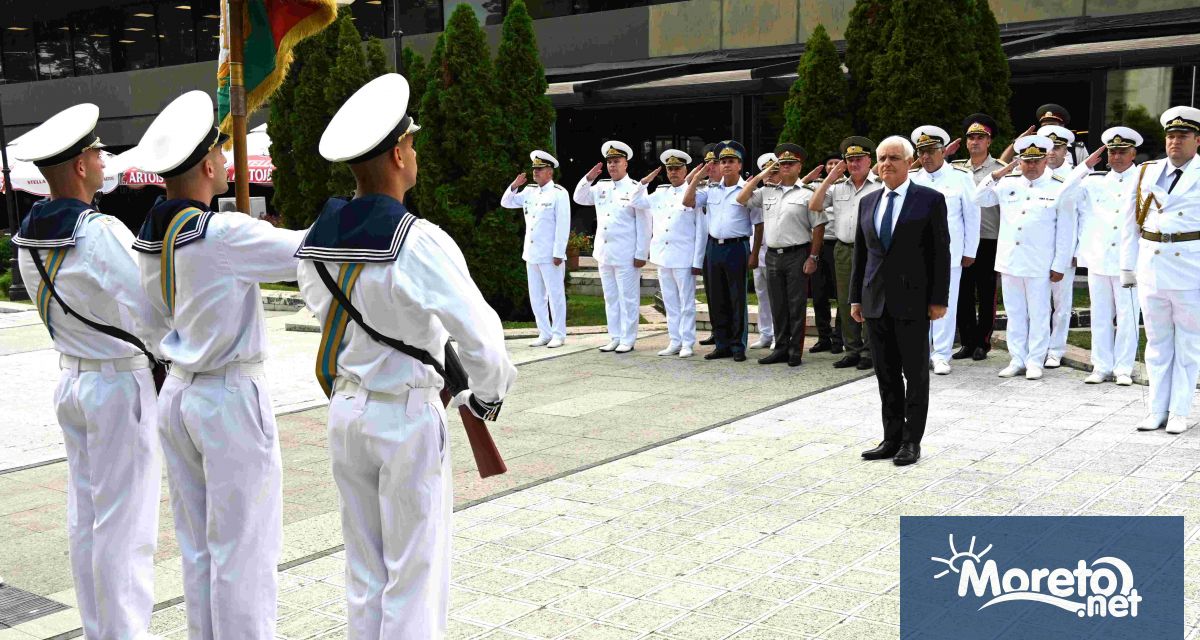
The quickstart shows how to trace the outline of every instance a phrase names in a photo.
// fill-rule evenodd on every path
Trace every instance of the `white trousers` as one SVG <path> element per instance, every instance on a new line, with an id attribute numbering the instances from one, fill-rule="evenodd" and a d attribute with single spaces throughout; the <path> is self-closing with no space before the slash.
<path id="1" fill-rule="evenodd" d="M 159 426 L 168 473 L 176 534 L 181 553 L 189 640 L 273 640 L 276 625 L 277 567 L 281 551 L 282 525 L 281 460 L 276 425 L 264 376 L 241 376 L 235 364 L 223 375 L 197 375 L 190 383 L 169 375 L 159 395 Z"/>
<path id="2" fill-rule="evenodd" d="M 1138 286 L 1147 339 L 1145 360 L 1149 381 L 1149 413 L 1156 414 L 1169 413 L 1178 416 L 1188 416 L 1191 410 L 1200 366 L 1200 289 L 1178 290 L 1150 290 L 1146 287 Z"/>
<path id="3" fill-rule="evenodd" d="M 930 361 L 943 360 L 948 362 L 951 358 L 956 327 L 958 297 L 962 272 L 961 260 L 950 268 L 950 285 L 947 312 L 941 319 L 932 322 L 930 326 Z"/>
<path id="4" fill-rule="evenodd" d="M 695 277 L 690 268 L 673 268 L 659 267 L 658 276 L 666 313 L 669 337 L 672 344 L 693 348 L 695 341 L 695 320 L 696 316 Z"/>
<path id="5" fill-rule="evenodd" d="M 554 338 L 566 339 L 566 304 L 564 284 L 566 266 L 564 261 L 557 266 L 552 263 L 526 263 L 530 301 L 541 340 Z"/>
<path id="6" fill-rule="evenodd" d="M 605 302 L 606 316 L 610 339 L 617 340 L 620 344 L 632 346 L 636 341 L 639 318 L 640 288 L 640 269 L 633 266 L 632 261 L 625 265 L 616 265 L 600 264 L 599 269 Z"/>
<path id="7" fill-rule="evenodd" d="M 329 436 L 333 473 L 339 491 L 343 534 L 345 540 L 348 640 L 411 640 L 443 638 L 447 630 L 449 593 L 452 502 L 452 472 L 444 409 L 433 394 L 424 389 L 400 396 L 381 396 L 356 389 L 353 395 L 338 391 L 329 407 Z"/>
<path id="8" fill-rule="evenodd" d="M 768 290 L 768 278 L 765 263 L 765 253 L 760 258 L 760 266 L 753 270 L 754 285 L 758 301 L 758 332 L 760 336 L 769 340 L 774 338 L 773 319 Z"/>
<path id="9" fill-rule="evenodd" d="M 1024 277 L 1001 274 L 1003 301 L 1007 316 L 1006 338 L 1011 363 L 1023 368 L 1044 366 L 1047 353 L 1050 329 L 1050 276 Z"/>
<path id="10" fill-rule="evenodd" d="M 1107 276 L 1088 273 L 1088 280 L 1091 314 L 1091 360 L 1094 371 L 1104 374 L 1132 375 L 1139 335 L 1138 322 L 1140 307 L 1136 288 L 1122 288 L 1119 276 Z"/>
<path id="11" fill-rule="evenodd" d="M 73 579 L 85 638 L 101 640 L 128 640 L 147 632 L 153 605 L 154 554 L 157 546 L 161 475 L 158 439 L 155 427 L 157 414 L 154 384 L 150 370 L 82 372 L 64 368 L 55 393 L 56 415 L 63 431 L 69 474 L 67 492 L 68 546 Z"/>
<path id="12" fill-rule="evenodd" d="M 1061 358 L 1065 355 L 1068 334 L 1073 304 L 1073 293 L 1076 267 L 1069 267 L 1062 279 L 1056 283 L 1051 283 L 1051 296 L 1052 314 L 1050 320 L 1050 335 L 1048 347 L 1048 354 Z"/>

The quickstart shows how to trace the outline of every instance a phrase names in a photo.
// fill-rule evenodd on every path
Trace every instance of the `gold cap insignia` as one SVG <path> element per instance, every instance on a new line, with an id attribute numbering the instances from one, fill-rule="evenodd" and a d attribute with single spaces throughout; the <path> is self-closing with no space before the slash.
<path id="1" fill-rule="evenodd" d="M 1039 147 L 1031 145 L 1021 152 L 1020 156 L 1024 159 L 1038 159 L 1046 156 L 1047 151 Z"/>
<path id="2" fill-rule="evenodd" d="M 862 146 L 856 145 L 849 145 L 844 154 L 845 157 L 851 157 L 861 155 L 867 155 L 867 153 Z"/>
<path id="3" fill-rule="evenodd" d="M 705 156 L 705 160 L 706 162 L 711 161 L 715 161 L 716 159 L 716 154 L 712 151 L 708 151 Z"/>
<path id="4" fill-rule="evenodd" d="M 541 158 L 535 158 L 532 162 L 532 168 L 540 168 L 551 167 L 552 165 Z"/>
<path id="5" fill-rule="evenodd" d="M 731 147 L 725 147 L 720 154 L 720 158 L 736 158 L 740 159 L 740 156 L 736 150 Z"/>
<path id="6" fill-rule="evenodd" d="M 683 159 L 677 156 L 669 156 L 664 164 L 668 167 L 687 166 Z"/>
<path id="7" fill-rule="evenodd" d="M 785 151 L 778 156 L 778 162 L 799 162 L 802 160 L 796 155 L 790 151 Z"/>
<path id="8" fill-rule="evenodd" d="M 1062 121 L 1062 118 L 1058 116 L 1058 115 L 1051 111 L 1048 111 L 1041 116 L 1042 119 L 1050 118 Z"/>
<path id="9" fill-rule="evenodd" d="M 992 134 L 991 130 L 982 124 L 978 122 L 973 122 L 967 130 L 967 135 L 976 134 L 983 134 L 991 136 Z"/>
<path id="10" fill-rule="evenodd" d="M 607 159 L 608 158 L 618 157 L 625 158 L 626 154 L 622 151 L 614 146 L 610 146 L 607 150 L 605 155 Z"/>

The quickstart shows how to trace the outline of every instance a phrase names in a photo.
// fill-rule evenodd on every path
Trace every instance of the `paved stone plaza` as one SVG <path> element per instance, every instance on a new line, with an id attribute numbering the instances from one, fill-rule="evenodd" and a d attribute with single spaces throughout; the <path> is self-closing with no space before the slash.
<path id="1" fill-rule="evenodd" d="M 604 336 L 575 336 L 557 353 L 509 341 L 521 375 L 493 433 L 511 468 L 506 476 L 479 481 L 460 427 L 451 425 L 456 497 L 451 638 L 748 639 L 899 637 L 898 515 L 1075 515 L 1183 514 L 1190 550 L 1200 521 L 1200 434 L 1137 433 L 1131 426 L 1141 416 L 1145 387 L 1083 386 L 1083 372 L 1061 368 L 1037 382 L 996 378 L 1003 358 L 956 366 L 951 377 L 934 377 L 930 419 L 920 464 L 904 468 L 858 458 L 879 436 L 875 379 L 829 367 L 836 355 L 809 356 L 799 369 L 655 357 L 667 338 L 655 331 L 624 356 L 596 352 Z M 279 417 L 284 469 L 285 529 L 278 632 L 280 638 L 342 638 L 345 634 L 340 528 L 325 442 L 324 411 L 320 406 Z M 0 474 L 0 574 L 12 585 L 73 605 L 65 538 L 65 464 L 59 462 Z M 321 402 L 310 372 L 316 335 L 282 332 L 283 316 L 272 319 L 271 389 L 280 408 Z M 178 556 L 164 490 L 158 556 L 154 631 L 172 639 L 186 637 Z M 33 412 L 50 400 L 33 381 L 55 371 L 44 335 L 18 326 L 0 330 L 1 358 L 27 358 L 30 392 L 17 400 Z M 80 625 L 73 608 L 0 632 L 0 640 L 69 637 Z M 1197 638 L 1197 566 L 1189 553 L 1187 592 L 1188 638 Z M 45 344 L 21 351 L 11 331 L 27 331 Z M 4 418 L 3 433 L 34 429 Z"/>

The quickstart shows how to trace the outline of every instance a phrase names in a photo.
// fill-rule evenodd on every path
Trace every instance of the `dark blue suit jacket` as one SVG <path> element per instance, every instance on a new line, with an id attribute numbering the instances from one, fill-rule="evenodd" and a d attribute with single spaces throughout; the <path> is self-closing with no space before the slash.
<path id="1" fill-rule="evenodd" d="M 875 227 L 875 213 L 885 190 L 880 188 L 860 200 L 849 300 L 853 304 L 860 304 L 864 318 L 879 318 L 886 312 L 894 318 L 915 320 L 928 317 L 928 306 L 933 305 L 947 306 L 950 280 L 950 246 L 945 198 L 939 191 L 910 182 L 895 227 L 889 249 L 885 251 Z"/>

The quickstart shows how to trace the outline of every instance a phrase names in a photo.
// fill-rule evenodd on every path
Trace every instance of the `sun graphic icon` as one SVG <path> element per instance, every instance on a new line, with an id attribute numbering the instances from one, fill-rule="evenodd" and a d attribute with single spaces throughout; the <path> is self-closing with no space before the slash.
<path id="1" fill-rule="evenodd" d="M 993 548 L 990 544 L 984 549 L 980 553 L 976 554 L 974 550 L 976 538 L 972 535 L 969 547 L 966 551 L 958 551 L 956 548 L 953 534 L 949 534 L 949 543 L 951 555 L 949 559 L 934 557 L 929 558 L 933 561 L 945 564 L 948 568 L 935 575 L 934 579 L 940 578 L 951 572 L 958 574 L 963 563 L 966 559 L 970 559 L 979 565 L 981 559 Z"/>

